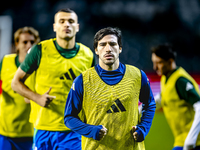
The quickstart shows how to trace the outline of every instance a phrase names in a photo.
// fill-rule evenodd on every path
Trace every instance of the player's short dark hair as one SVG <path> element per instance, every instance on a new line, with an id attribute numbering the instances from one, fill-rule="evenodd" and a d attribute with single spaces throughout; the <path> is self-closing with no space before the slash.
<path id="1" fill-rule="evenodd" d="M 94 38 L 94 42 L 93 46 L 95 50 L 96 49 L 98 44 L 98 40 L 99 42 L 104 36 L 109 35 L 115 35 L 118 39 L 118 43 L 119 47 L 122 47 L 122 37 L 121 30 L 118 28 L 106 27 L 108 28 L 104 28 L 100 30 L 95 34 Z"/>
<path id="2" fill-rule="evenodd" d="M 57 14 L 59 12 L 74 13 L 76 13 L 74 11 L 69 8 L 65 8 L 58 10 Z"/>
<path id="3" fill-rule="evenodd" d="M 151 53 L 153 53 L 157 56 L 165 60 L 167 60 L 171 59 L 171 58 L 175 60 L 175 59 L 177 55 L 176 51 L 174 51 L 172 45 L 167 43 L 168 44 L 162 44 L 151 48 Z"/>
<path id="4" fill-rule="evenodd" d="M 55 21 L 55 17 L 57 13 L 62 12 L 68 13 L 72 13 L 76 14 L 77 18 L 78 21 L 78 14 L 77 16 L 76 12 L 69 8 L 64 8 L 59 10 L 58 10 L 55 15 L 54 18 Z"/>

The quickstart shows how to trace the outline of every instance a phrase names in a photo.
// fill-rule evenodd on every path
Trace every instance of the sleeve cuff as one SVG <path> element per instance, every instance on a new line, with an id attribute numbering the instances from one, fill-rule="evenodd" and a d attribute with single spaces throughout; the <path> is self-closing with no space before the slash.
<path id="1" fill-rule="evenodd" d="M 139 133 L 138 134 L 138 137 L 137 142 L 142 142 L 144 139 L 144 134 L 145 134 L 142 128 L 138 126 L 137 127 L 137 128 L 135 132 Z"/>
<path id="2" fill-rule="evenodd" d="M 98 140 L 99 140 L 99 134 L 100 130 L 104 127 L 102 125 L 98 125 L 97 128 L 96 133 L 94 135 L 93 139 Z"/>

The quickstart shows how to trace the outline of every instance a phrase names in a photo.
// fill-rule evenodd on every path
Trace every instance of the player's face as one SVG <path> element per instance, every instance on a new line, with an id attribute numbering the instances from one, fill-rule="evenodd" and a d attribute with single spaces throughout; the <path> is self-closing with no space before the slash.
<path id="1" fill-rule="evenodd" d="M 19 52 L 19 56 L 21 54 L 26 54 L 27 52 L 35 42 L 35 38 L 34 35 L 32 35 L 28 33 L 21 33 L 19 36 L 19 40 L 17 44 L 16 42 L 16 48 Z"/>
<path id="2" fill-rule="evenodd" d="M 75 37 L 76 34 L 79 30 L 79 24 L 77 22 L 77 15 L 74 13 L 72 13 L 60 12 L 56 14 L 55 18 L 55 22 L 53 26 L 54 28 L 55 33 L 56 31 L 57 37 L 57 38 L 69 40 Z"/>
<path id="3" fill-rule="evenodd" d="M 118 38 L 114 35 L 108 35 L 104 36 L 100 41 L 98 41 L 97 49 L 95 49 L 96 54 L 99 55 L 99 62 L 100 66 L 104 69 L 109 67 L 112 66 L 114 67 L 113 70 L 116 69 L 117 69 L 119 62 L 119 52 L 120 54 L 122 49 L 123 48 L 119 47 L 118 42 Z"/>
<path id="4" fill-rule="evenodd" d="M 159 57 L 154 53 L 152 53 L 152 56 L 153 68 L 159 76 L 166 75 L 170 72 L 170 61 L 167 61 L 163 59 L 160 57 Z"/>

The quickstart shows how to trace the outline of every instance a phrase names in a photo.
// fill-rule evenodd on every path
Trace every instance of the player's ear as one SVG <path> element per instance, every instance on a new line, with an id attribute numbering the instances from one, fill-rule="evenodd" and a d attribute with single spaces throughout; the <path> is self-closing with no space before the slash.
<path id="1" fill-rule="evenodd" d="M 123 52 L 122 51 L 122 47 L 119 48 L 119 53 Z"/>
<path id="2" fill-rule="evenodd" d="M 53 31 L 56 32 L 56 26 L 54 22 L 53 27 Z"/>
<path id="3" fill-rule="evenodd" d="M 15 47 L 17 47 L 19 42 L 15 42 Z"/>
<path id="4" fill-rule="evenodd" d="M 169 65 L 173 65 L 172 64 L 174 61 L 174 59 L 170 58 L 168 61 Z"/>
<path id="5" fill-rule="evenodd" d="M 19 51 L 18 44 L 19 46 L 19 42 L 15 42 L 15 49 L 17 53 Z"/>
<path id="6" fill-rule="evenodd" d="M 99 54 L 97 48 L 96 47 L 95 52 L 98 56 Z"/>
<path id="7" fill-rule="evenodd" d="M 77 32 L 79 32 L 79 24 L 77 24 L 76 31 Z"/>

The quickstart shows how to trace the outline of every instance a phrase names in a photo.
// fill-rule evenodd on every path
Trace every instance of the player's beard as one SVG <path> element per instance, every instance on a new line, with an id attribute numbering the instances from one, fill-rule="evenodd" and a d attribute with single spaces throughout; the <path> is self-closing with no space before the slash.
<path id="1" fill-rule="evenodd" d="M 118 57 L 115 58 L 114 56 L 115 60 L 114 58 L 113 61 L 111 61 L 105 62 L 108 60 L 103 60 L 100 58 L 103 63 L 108 66 L 113 66 L 111 65 L 115 64 L 115 63 L 119 58 L 119 54 Z"/>

